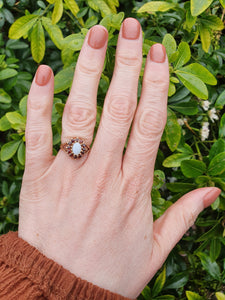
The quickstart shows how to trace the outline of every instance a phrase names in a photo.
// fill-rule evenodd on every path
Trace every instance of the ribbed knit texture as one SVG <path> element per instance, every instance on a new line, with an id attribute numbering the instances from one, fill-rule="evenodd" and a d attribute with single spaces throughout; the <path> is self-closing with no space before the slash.
<path id="1" fill-rule="evenodd" d="M 52 299 L 91 300 L 127 300 L 129 299 L 105 290 L 77 277 L 52 260 L 49 259 L 32 246 L 25 241 L 18 237 L 18 232 L 9 232 L 8 234 L 0 236 L 0 299 L 9 300 L 20 299 L 29 300 Z"/>

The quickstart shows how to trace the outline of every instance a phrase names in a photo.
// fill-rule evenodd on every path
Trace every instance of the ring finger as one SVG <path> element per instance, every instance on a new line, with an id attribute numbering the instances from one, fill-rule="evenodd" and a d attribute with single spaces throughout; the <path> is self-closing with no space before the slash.
<path id="1" fill-rule="evenodd" d="M 92 141 L 96 118 L 96 102 L 98 86 L 103 66 L 107 44 L 107 40 L 108 34 L 106 29 L 102 26 L 96 25 L 88 32 L 78 59 L 75 71 L 72 87 L 64 110 L 62 122 L 62 135 L 61 140 L 63 144 L 73 137 L 81 137 L 89 145 Z"/>
<path id="2" fill-rule="evenodd" d="M 104 164 L 107 169 L 110 165 L 115 170 L 120 170 L 121 166 L 122 156 L 124 147 L 136 107 L 137 101 L 137 91 L 139 75 L 142 63 L 142 33 L 140 23 L 135 19 L 131 18 L 127 18 L 123 23 L 120 31 L 117 45 L 115 66 L 111 83 L 105 99 L 101 120 L 92 150 L 89 156 L 90 160 L 95 160 L 96 165 L 101 165 L 102 157 L 104 157 Z"/>

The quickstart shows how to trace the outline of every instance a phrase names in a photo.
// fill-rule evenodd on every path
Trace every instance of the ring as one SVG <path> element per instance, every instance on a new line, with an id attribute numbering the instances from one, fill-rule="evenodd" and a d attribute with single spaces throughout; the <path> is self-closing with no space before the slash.
<path id="1" fill-rule="evenodd" d="M 72 138 L 67 142 L 63 144 L 61 144 L 60 148 L 66 152 L 69 156 L 75 159 L 81 158 L 82 156 L 90 150 L 90 147 L 84 143 L 83 139 L 82 139 L 78 137 L 73 137 L 75 138 Z"/>

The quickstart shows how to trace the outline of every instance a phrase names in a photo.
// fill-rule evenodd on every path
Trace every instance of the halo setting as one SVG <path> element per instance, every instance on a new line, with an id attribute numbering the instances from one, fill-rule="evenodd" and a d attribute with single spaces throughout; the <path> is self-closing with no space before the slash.
<path id="1" fill-rule="evenodd" d="M 88 146 L 84 143 L 83 139 L 82 139 L 78 137 L 74 137 L 76 138 L 71 138 L 68 142 L 61 145 L 61 149 L 65 151 L 69 156 L 75 159 L 80 158 L 86 153 L 90 150 L 89 146 Z"/>

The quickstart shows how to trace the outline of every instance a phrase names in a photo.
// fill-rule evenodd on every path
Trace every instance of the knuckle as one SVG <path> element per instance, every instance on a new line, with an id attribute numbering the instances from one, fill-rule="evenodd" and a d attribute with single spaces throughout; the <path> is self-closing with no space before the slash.
<path id="1" fill-rule="evenodd" d="M 116 64 L 119 66 L 125 66 L 139 68 L 141 66 L 142 62 L 142 58 L 136 52 L 128 51 L 119 51 L 119 52 L 116 57 Z"/>
<path id="2" fill-rule="evenodd" d="M 50 105 L 51 107 L 52 103 L 48 98 L 44 96 L 40 97 L 39 95 L 36 95 L 31 98 L 29 98 L 28 103 L 28 110 L 33 111 L 35 111 L 39 113 L 37 114 L 45 115 L 49 114 L 50 110 Z"/>
<path id="3" fill-rule="evenodd" d="M 146 78 L 144 79 L 144 83 L 150 90 L 150 94 L 155 95 L 159 95 L 167 93 L 169 85 L 169 84 L 168 80 L 163 78 L 164 77 L 159 78 L 155 77 L 155 78 L 151 76 L 150 78 Z"/>
<path id="4" fill-rule="evenodd" d="M 138 131 L 142 138 L 145 137 L 149 140 L 150 139 L 151 141 L 155 139 L 158 139 L 162 134 L 166 121 L 166 114 L 164 110 L 158 108 L 158 109 L 153 110 L 153 109 L 144 111 L 139 120 L 138 125 Z"/>
<path id="5" fill-rule="evenodd" d="M 37 129 L 27 130 L 26 133 L 26 143 L 27 151 L 32 152 L 36 151 L 40 152 L 45 148 L 46 140 L 50 139 L 49 138 L 49 133 L 44 131 L 39 128 L 35 128 Z"/>
<path id="6" fill-rule="evenodd" d="M 113 95 L 112 95 L 108 102 L 107 109 L 107 111 L 109 118 L 113 120 L 117 123 L 123 123 L 128 121 L 132 118 L 134 111 L 135 107 L 134 106 L 134 100 L 130 99 L 130 97 L 126 95 L 125 96 L 119 95 L 121 96 Z"/>
<path id="7" fill-rule="evenodd" d="M 131 211 L 135 208 L 137 208 L 143 205 L 143 204 L 147 202 L 145 201 L 149 192 L 150 191 L 146 192 L 143 183 L 143 176 L 140 174 L 136 174 L 134 175 L 131 171 L 130 174 L 128 174 L 124 184 L 123 183 L 122 190 L 122 195 L 124 210 L 125 213 L 129 213 Z"/>
<path id="8" fill-rule="evenodd" d="M 180 216 L 181 220 L 181 225 L 183 222 L 184 226 L 184 232 L 186 232 L 195 222 L 197 216 L 196 215 L 193 211 L 189 210 L 189 211 L 182 209 L 181 212 Z"/>
<path id="9" fill-rule="evenodd" d="M 76 70 L 79 74 L 83 74 L 86 78 L 86 76 L 91 77 L 95 77 L 100 75 L 101 71 L 99 64 L 98 64 L 93 61 L 89 62 L 89 63 L 86 61 L 80 61 L 77 65 Z"/>
<path id="10" fill-rule="evenodd" d="M 87 106 L 86 107 L 84 103 L 80 103 L 78 102 L 74 103 L 73 101 L 69 101 L 67 104 L 66 111 L 67 119 L 66 123 L 71 127 L 72 126 L 76 127 L 77 126 L 82 127 L 93 126 L 94 123 L 95 125 L 96 112 L 96 108 L 93 107 L 91 108 Z"/>

